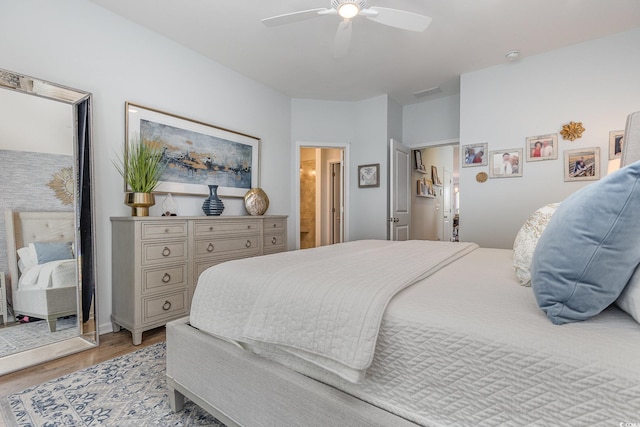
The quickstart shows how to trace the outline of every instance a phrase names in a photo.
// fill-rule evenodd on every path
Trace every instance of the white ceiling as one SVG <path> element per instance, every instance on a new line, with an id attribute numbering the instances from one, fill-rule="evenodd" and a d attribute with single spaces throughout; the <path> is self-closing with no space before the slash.
<path id="1" fill-rule="evenodd" d="M 637 27 L 640 27 L 640 0 L 369 0 L 367 5 L 401 9 L 433 17 L 431 25 L 422 34 L 388 27 L 357 16 L 353 23 L 353 34 L 348 57 L 335 60 L 332 54 L 334 36 L 339 20 L 338 16 L 325 16 L 276 27 L 267 27 L 259 21 L 263 18 L 308 9 L 330 7 L 329 0 L 91 0 L 90 1 L 167 37 L 251 78 L 261 82 L 293 98 L 357 101 L 386 93 L 403 106 L 431 98 L 417 98 L 413 93 L 439 86 L 443 92 L 431 97 L 455 94 L 459 89 L 459 76 L 463 73 L 506 62 L 505 53 L 516 48 L 525 57 Z"/>

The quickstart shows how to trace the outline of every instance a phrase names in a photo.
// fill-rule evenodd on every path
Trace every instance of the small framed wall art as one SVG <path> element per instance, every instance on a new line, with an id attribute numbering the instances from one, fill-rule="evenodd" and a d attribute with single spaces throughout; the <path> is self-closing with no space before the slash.
<path id="1" fill-rule="evenodd" d="M 600 179 L 600 147 L 594 147 L 592 148 L 584 148 L 572 150 L 568 150 L 564 152 L 564 177 L 565 181 L 572 181 L 595 180 Z"/>
<path id="2" fill-rule="evenodd" d="M 463 154 L 462 167 L 487 166 L 487 143 L 478 143 L 476 144 L 463 145 Z"/>
<path id="3" fill-rule="evenodd" d="M 510 148 L 510 149 L 497 150 L 489 152 L 489 160 L 490 164 L 489 177 L 494 178 L 522 177 L 522 164 L 520 159 L 522 159 L 523 149 Z"/>
<path id="4" fill-rule="evenodd" d="M 553 134 L 541 135 L 529 137 L 526 138 L 526 159 L 529 163 L 531 161 L 552 160 L 558 158 L 558 137 L 557 132 Z"/>
<path id="5" fill-rule="evenodd" d="M 616 131 L 609 131 L 609 160 L 617 159 L 621 157 L 623 145 L 624 130 L 620 130 Z"/>
<path id="6" fill-rule="evenodd" d="M 358 166 L 358 186 L 361 188 L 376 187 L 380 186 L 380 163 L 374 164 L 362 165 Z"/>

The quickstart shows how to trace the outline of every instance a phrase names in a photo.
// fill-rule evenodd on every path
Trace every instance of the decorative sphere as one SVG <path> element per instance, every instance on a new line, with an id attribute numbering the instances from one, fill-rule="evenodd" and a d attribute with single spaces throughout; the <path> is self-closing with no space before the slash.
<path id="1" fill-rule="evenodd" d="M 269 206 L 269 199 L 266 193 L 260 188 L 252 188 L 245 194 L 244 199 L 245 207 L 247 211 L 250 215 L 263 215 L 267 210 Z"/>

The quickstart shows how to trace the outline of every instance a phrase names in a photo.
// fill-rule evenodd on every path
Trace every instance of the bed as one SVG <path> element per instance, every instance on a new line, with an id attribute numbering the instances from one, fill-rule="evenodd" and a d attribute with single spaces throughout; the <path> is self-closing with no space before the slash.
<path id="1" fill-rule="evenodd" d="M 20 212 L 7 210 L 5 214 L 7 241 L 7 252 L 13 311 L 15 316 L 21 315 L 47 320 L 50 332 L 55 332 L 58 318 L 77 315 L 77 262 L 73 254 L 73 243 L 75 239 L 74 212 Z"/>
<path id="2" fill-rule="evenodd" d="M 640 409 L 640 272 L 635 273 L 640 260 L 640 225 L 636 218 L 640 203 L 640 148 L 640 113 L 628 118 L 622 171 L 588 186 L 562 202 L 552 214 L 534 213 L 530 221 L 545 216 L 544 232 L 538 224 L 523 227 L 522 233 L 538 232 L 535 244 L 522 237 L 529 247 L 526 280 L 514 271 L 521 247 L 512 250 L 481 248 L 469 243 L 363 241 L 230 262 L 209 269 L 200 276 L 189 317 L 167 324 L 167 378 L 173 410 L 180 410 L 186 396 L 229 426 L 308 426 L 347 425 L 351 426 L 608 425 L 637 422 Z M 575 217 L 579 223 L 567 228 L 566 219 Z M 570 236 L 561 233 L 568 228 L 575 231 Z M 560 286 L 567 277 L 574 284 Z M 605 199 L 604 205 L 592 201 Z"/>

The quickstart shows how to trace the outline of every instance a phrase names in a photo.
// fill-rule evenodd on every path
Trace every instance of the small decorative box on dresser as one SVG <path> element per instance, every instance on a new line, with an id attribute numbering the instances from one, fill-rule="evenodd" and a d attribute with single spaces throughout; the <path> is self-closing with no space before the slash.
<path id="1" fill-rule="evenodd" d="M 134 345 L 141 344 L 142 333 L 188 314 L 199 275 L 208 268 L 225 261 L 286 251 L 287 216 L 264 216 L 143 217 L 112 217 L 112 321 L 114 332 L 122 327 L 131 331 Z"/>

